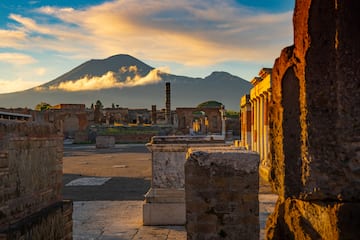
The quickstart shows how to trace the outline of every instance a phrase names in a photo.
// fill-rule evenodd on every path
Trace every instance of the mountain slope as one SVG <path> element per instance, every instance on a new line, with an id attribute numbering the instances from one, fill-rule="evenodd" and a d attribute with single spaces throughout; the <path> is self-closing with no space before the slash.
<path id="1" fill-rule="evenodd" d="M 90 60 L 76 67 L 70 71 L 51 81 L 41 86 L 43 87 L 47 87 L 61 83 L 66 81 L 79 79 L 87 75 L 92 76 L 101 76 L 105 74 L 109 71 L 118 72 L 121 67 L 129 68 L 131 66 L 137 66 L 138 73 L 144 76 L 150 72 L 153 68 L 139 60 L 129 55 L 124 54 L 115 55 L 110 57 L 106 59 L 101 60 L 97 59 Z"/>
<path id="2" fill-rule="evenodd" d="M 23 107 L 34 108 L 36 104 L 42 101 L 54 105 L 60 103 L 83 103 L 89 106 L 97 100 L 101 100 L 105 107 L 110 107 L 112 103 L 117 104 L 123 107 L 136 108 L 146 108 L 150 109 L 152 105 L 157 105 L 158 110 L 165 107 L 165 82 L 171 82 L 171 103 L 172 109 L 179 107 L 192 107 L 196 106 L 200 103 L 210 100 L 215 100 L 223 103 L 227 109 L 238 110 L 240 98 L 250 90 L 252 86 L 249 82 L 243 79 L 225 72 L 214 72 L 204 78 L 194 78 L 183 76 L 178 76 L 159 72 L 157 73 L 161 80 L 134 86 L 130 85 L 118 85 L 124 83 L 129 80 L 139 81 L 148 79 L 154 68 L 129 55 L 116 55 L 103 60 L 91 60 L 86 62 L 57 78 L 39 87 L 20 92 L 4 94 L 0 94 L 0 107 Z M 83 78 L 87 81 L 93 78 L 99 82 L 108 81 L 107 74 L 109 71 L 113 73 L 109 76 L 112 80 L 110 87 L 105 88 L 97 87 L 91 90 L 81 91 L 65 91 L 57 88 L 62 84 L 66 84 L 69 81 L 75 81 Z"/>

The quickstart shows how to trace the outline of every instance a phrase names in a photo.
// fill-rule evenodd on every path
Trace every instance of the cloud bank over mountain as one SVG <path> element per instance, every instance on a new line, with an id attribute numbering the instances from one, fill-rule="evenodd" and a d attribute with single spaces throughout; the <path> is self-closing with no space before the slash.
<path id="1" fill-rule="evenodd" d="M 96 60 L 90 60 L 78 66 L 49 82 L 28 90 L 14 93 L 4 94 L 0 94 L 0 99 L 1 107 L 24 107 L 33 108 L 40 102 L 46 102 L 52 105 L 63 103 L 82 103 L 89 106 L 97 100 L 100 100 L 105 106 L 109 106 L 113 103 L 123 107 L 138 108 L 149 108 L 153 105 L 157 105 L 159 109 L 163 108 L 165 96 L 165 82 L 171 82 L 171 96 L 172 108 L 181 107 L 192 107 L 196 106 L 200 103 L 210 100 L 215 100 L 221 102 L 229 109 L 238 110 L 240 97 L 248 92 L 252 85 L 247 81 L 241 78 L 225 72 L 214 72 L 204 78 L 194 78 L 169 74 L 167 69 L 159 68 L 154 68 L 131 56 L 127 55 L 116 55 L 106 59 Z"/>
<path id="2" fill-rule="evenodd" d="M 118 73 L 112 72 L 114 71 L 109 71 L 101 76 L 92 76 L 86 75 L 80 79 L 61 82 L 57 85 L 52 85 L 47 88 L 41 87 L 34 88 L 38 91 L 53 90 L 62 90 L 71 92 L 82 91 L 87 91 L 104 89 L 113 88 L 121 88 L 141 86 L 146 85 L 159 83 L 162 79 L 161 74 L 167 73 L 168 69 L 164 68 L 157 68 L 150 71 L 146 76 L 142 76 L 138 73 L 137 66 L 131 66 L 128 68 L 124 66 L 120 68 Z M 124 81 L 121 81 L 122 77 L 120 74 L 124 74 L 125 73 L 132 73 L 133 76 L 126 76 Z"/>

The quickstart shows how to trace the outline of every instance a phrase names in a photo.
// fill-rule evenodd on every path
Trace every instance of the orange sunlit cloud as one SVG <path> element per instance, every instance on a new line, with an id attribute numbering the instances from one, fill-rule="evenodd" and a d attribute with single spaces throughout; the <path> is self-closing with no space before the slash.
<path id="1" fill-rule="evenodd" d="M 46 7 L 37 10 L 44 14 L 50 14 L 69 24 L 74 24 L 79 27 L 69 29 L 72 34 L 86 36 L 86 42 L 103 55 L 109 56 L 115 53 L 132 52 L 135 56 L 139 53 L 147 58 L 153 58 L 164 61 L 172 61 L 183 64 L 195 66 L 207 65 L 241 58 L 242 61 L 264 61 L 274 58 L 291 34 L 291 12 L 274 14 L 256 13 L 248 9 L 236 11 L 226 3 L 219 2 L 219 6 L 215 9 L 206 3 L 200 3 L 204 6 L 200 8 L 190 1 L 179 2 L 169 1 L 158 2 L 154 1 L 142 2 L 138 0 L 126 1 L 109 2 L 81 10 Z M 199 25 L 195 28 L 178 23 L 175 16 L 166 18 L 157 15 L 167 11 L 187 11 L 189 20 Z M 208 22 L 213 22 L 213 26 L 207 26 Z M 182 21 L 187 17 L 182 17 Z"/>
<path id="2" fill-rule="evenodd" d="M 33 87 L 36 85 L 40 85 L 41 83 L 37 81 L 33 81 L 31 82 L 21 79 L 11 80 L 11 81 L 0 79 L 0 85 L 1 93 L 8 93 L 25 90 Z"/>
<path id="3" fill-rule="evenodd" d="M 37 61 L 32 57 L 24 54 L 16 53 L 0 53 L 0 57 L 1 61 L 6 62 L 17 65 L 21 65 L 34 63 Z"/>

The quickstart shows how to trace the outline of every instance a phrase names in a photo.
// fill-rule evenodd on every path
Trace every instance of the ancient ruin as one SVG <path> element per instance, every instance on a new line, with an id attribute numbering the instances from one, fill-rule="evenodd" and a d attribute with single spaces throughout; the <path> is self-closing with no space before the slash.
<path id="1" fill-rule="evenodd" d="M 360 35 L 359 31 L 360 15 L 360 1 L 351 1 L 303 0 L 296 2 L 294 17 L 294 45 L 284 49 L 274 65 L 273 73 L 270 133 L 271 143 L 271 170 L 270 175 L 272 186 L 279 196 L 276 209 L 267 225 L 267 239 L 360 239 L 360 211 L 360 108 Z"/>
<path id="2" fill-rule="evenodd" d="M 259 162 L 259 154 L 234 147 L 211 147 L 190 148 L 187 154 L 187 160 L 185 164 L 186 220 L 187 239 L 191 240 L 204 239 L 259 239 L 259 174 L 258 170 Z"/>
<path id="3" fill-rule="evenodd" d="M 61 193 L 62 185 L 62 171 L 63 141 L 61 132 L 52 125 L 16 120 L 0 120 L 0 235 L 0 239 L 65 239 L 72 239 L 72 201 L 63 201 Z"/>
<path id="4" fill-rule="evenodd" d="M 271 101 L 272 68 L 262 68 L 259 73 L 259 76 L 253 78 L 252 82 L 253 87 L 250 91 L 250 93 L 243 96 L 240 101 L 241 123 L 241 138 L 240 145 L 249 150 L 255 151 L 260 154 L 260 168 L 259 166 L 260 176 L 268 181 L 270 147 L 269 138 L 269 104 Z"/>
<path id="5" fill-rule="evenodd" d="M 145 201 L 143 207 L 143 225 L 181 225 L 185 224 L 185 179 L 184 166 L 186 159 L 186 153 L 190 147 L 209 146 L 207 147 L 226 146 L 223 139 L 216 140 L 208 136 L 155 136 L 147 146 L 152 155 L 152 176 L 151 187 L 145 196 Z"/>

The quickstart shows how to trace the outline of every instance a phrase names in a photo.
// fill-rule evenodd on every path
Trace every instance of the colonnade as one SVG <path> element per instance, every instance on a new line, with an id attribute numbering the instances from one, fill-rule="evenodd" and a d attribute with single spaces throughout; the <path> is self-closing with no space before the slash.
<path id="1" fill-rule="evenodd" d="M 242 97 L 240 105 L 241 105 L 241 145 L 247 147 L 247 149 L 258 152 L 260 155 L 261 165 L 268 166 L 270 153 L 269 140 L 269 105 L 271 98 L 271 69 L 264 68 L 259 72 L 259 77 L 255 77 L 251 82 L 254 86 L 250 91 L 250 94 Z"/>
<path id="2" fill-rule="evenodd" d="M 264 92 L 258 96 L 254 96 L 250 98 L 250 102 L 252 110 L 252 114 L 251 131 L 251 146 L 252 146 L 251 150 L 258 152 L 260 155 L 261 162 L 263 165 L 267 165 L 269 158 L 269 130 L 268 111 L 269 101 L 271 94 L 270 92 Z"/>

